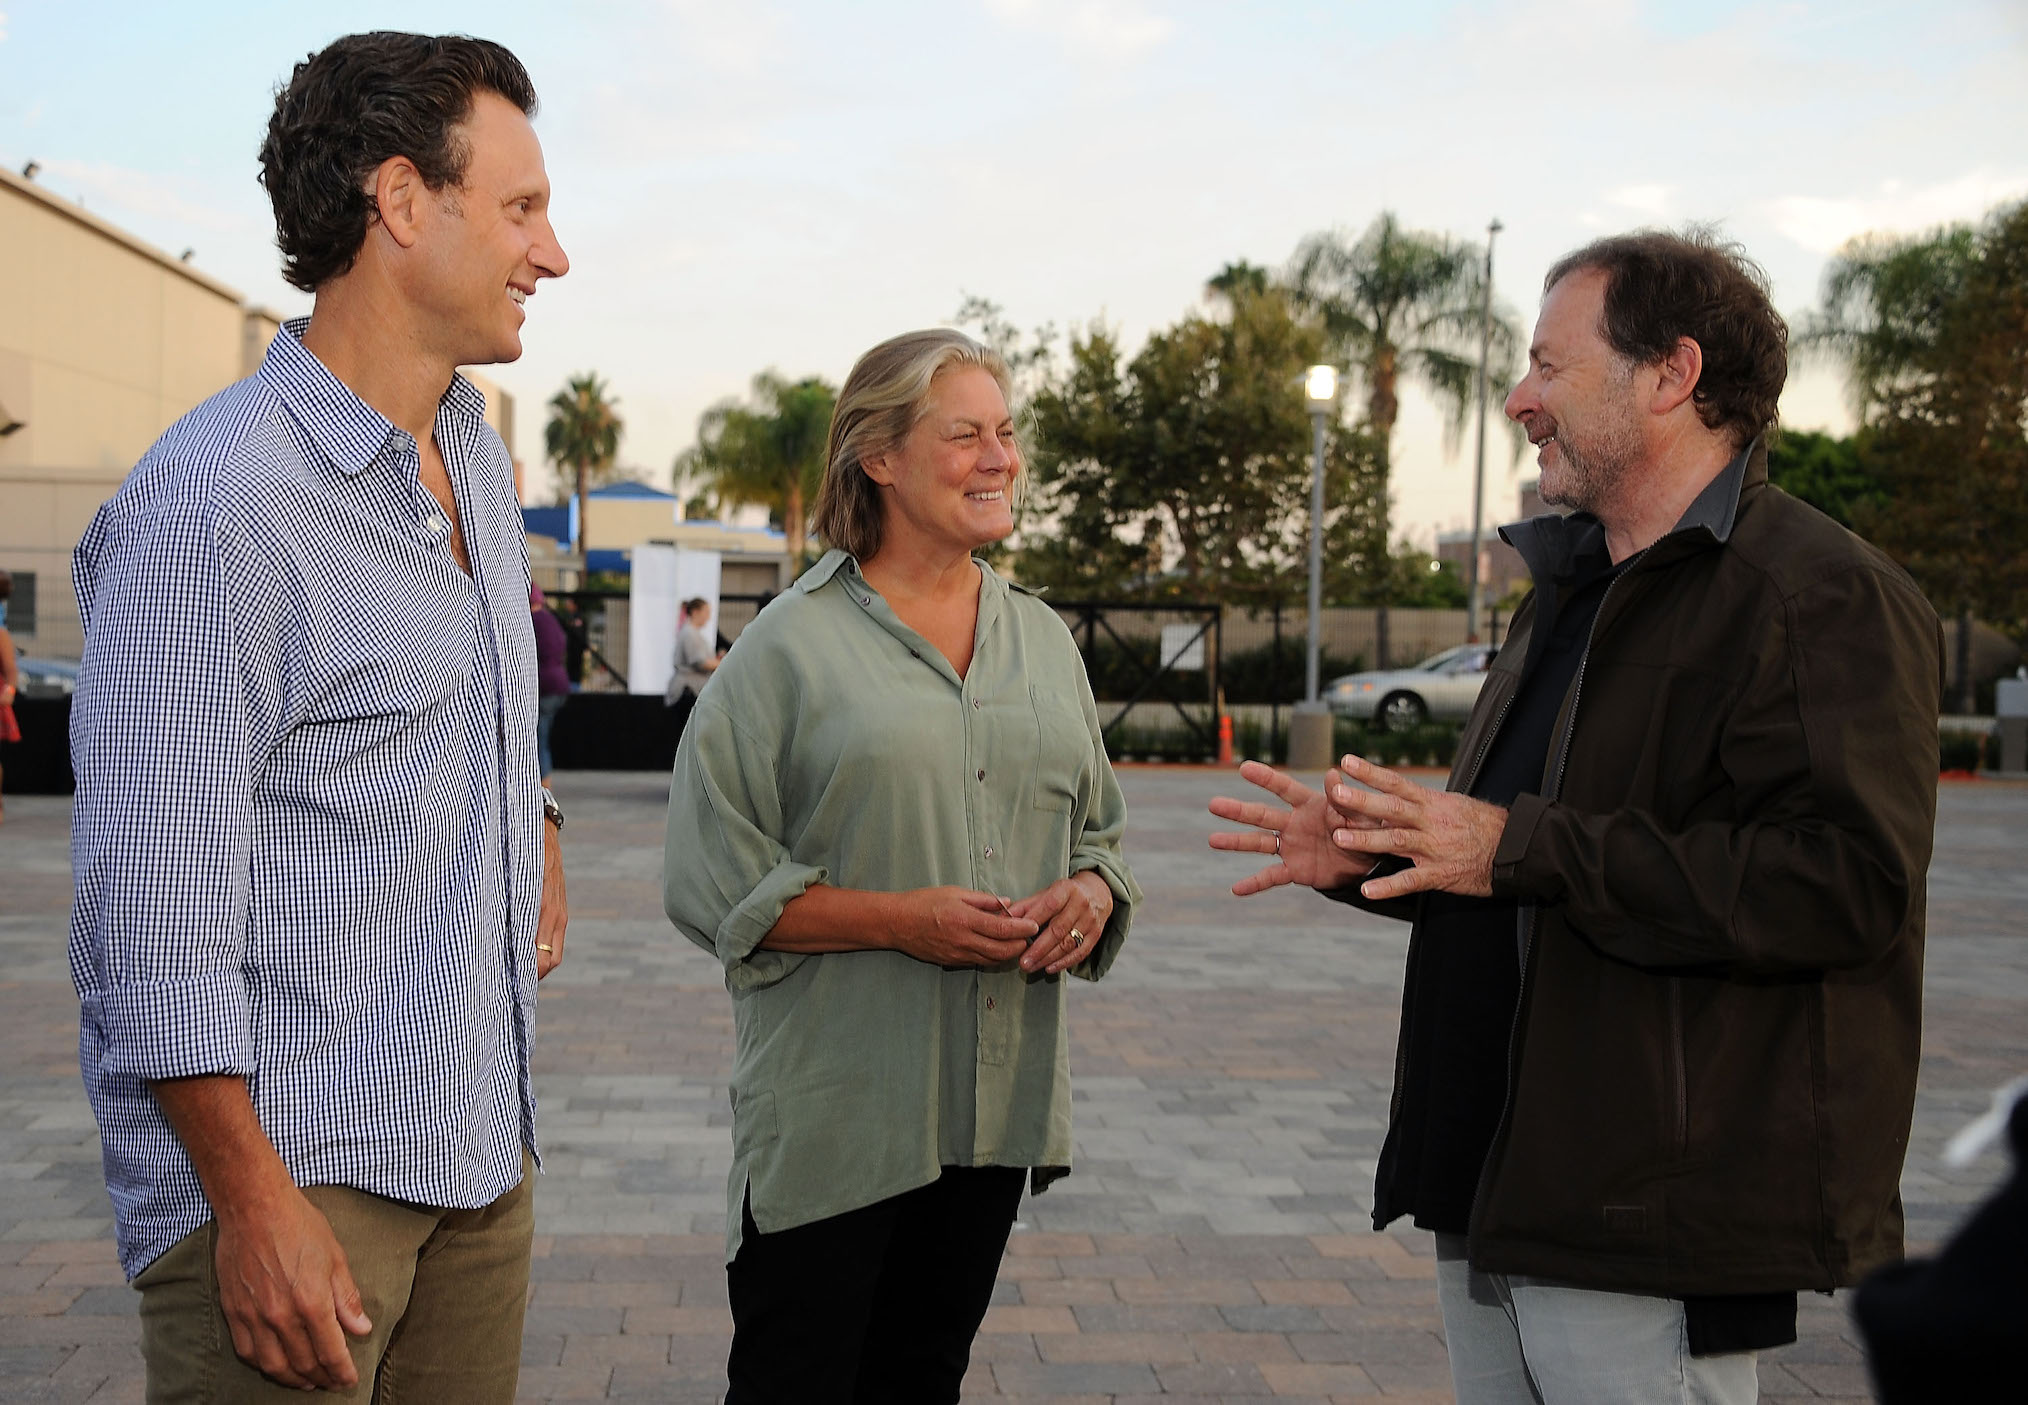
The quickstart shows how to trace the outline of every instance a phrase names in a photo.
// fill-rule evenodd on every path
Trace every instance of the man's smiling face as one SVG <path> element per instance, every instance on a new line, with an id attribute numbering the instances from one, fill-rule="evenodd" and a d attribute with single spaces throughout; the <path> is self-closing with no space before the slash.
<path id="1" fill-rule="evenodd" d="M 1635 385 L 1636 369 L 1604 339 L 1603 320 L 1606 274 L 1582 268 L 1559 280 L 1545 296 L 1529 355 L 1529 371 L 1505 401 L 1504 413 L 1521 424 L 1537 448 L 1543 501 L 1594 512 L 1611 497 L 1638 464 L 1646 448 L 1643 421 Z"/>
<path id="2" fill-rule="evenodd" d="M 525 304 L 541 279 L 563 276 L 570 264 L 549 222 L 549 187 L 541 147 L 527 116 L 497 93 L 476 93 L 469 116 L 456 132 L 470 153 L 462 186 L 434 193 L 425 285 L 418 289 L 455 364 L 511 362 L 522 354 L 520 329 L 526 318 Z"/>

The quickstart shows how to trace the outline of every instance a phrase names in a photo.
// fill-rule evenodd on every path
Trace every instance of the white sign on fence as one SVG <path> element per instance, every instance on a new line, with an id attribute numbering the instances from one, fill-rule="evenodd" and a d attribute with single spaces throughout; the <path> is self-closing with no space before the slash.
<path id="1" fill-rule="evenodd" d="M 1160 650 L 1162 666 L 1179 671 L 1202 671 L 1205 667 L 1204 637 L 1209 628 L 1203 623 L 1164 625 L 1161 631 Z"/>

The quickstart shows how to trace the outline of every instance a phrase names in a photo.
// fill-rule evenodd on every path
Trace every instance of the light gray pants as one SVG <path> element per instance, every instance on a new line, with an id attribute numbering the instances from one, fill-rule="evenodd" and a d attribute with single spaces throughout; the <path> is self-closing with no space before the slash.
<path id="1" fill-rule="evenodd" d="M 1568 1287 L 1520 1276 L 1478 1273 L 1469 1267 L 1463 1236 L 1436 1235 L 1439 1294 L 1457 1405 L 1753 1405 L 1759 1398 L 1755 1352 L 1696 1357 L 1689 1354 L 1684 1306 L 1680 1300 Z"/>

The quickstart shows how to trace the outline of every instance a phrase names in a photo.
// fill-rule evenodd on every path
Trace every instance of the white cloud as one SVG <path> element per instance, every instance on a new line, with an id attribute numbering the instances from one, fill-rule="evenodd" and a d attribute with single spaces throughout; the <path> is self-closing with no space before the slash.
<path id="1" fill-rule="evenodd" d="M 1895 180 L 1883 181 L 1872 194 L 1837 198 L 1791 196 L 1774 199 L 1767 208 L 1772 223 L 1783 235 L 1816 254 L 1830 254 L 1858 235 L 1871 232 L 1909 234 L 1955 221 L 1976 220 L 1997 205 L 2028 192 L 2028 171 L 1997 172 L 1981 168 L 1949 181 L 1913 188 Z"/>
<path id="2" fill-rule="evenodd" d="M 1663 219 L 1669 214 L 1673 187 L 1663 184 L 1637 184 L 1624 186 L 1608 194 L 1605 198 L 1608 203 L 1651 219 Z"/>
<path id="3" fill-rule="evenodd" d="M 242 234 L 253 228 L 246 219 L 232 212 L 210 192 L 190 190 L 180 183 L 153 174 L 105 162 L 85 162 L 56 158 L 47 161 L 44 183 L 54 186 L 64 182 L 126 212 L 169 220 L 193 229 Z"/>
<path id="4" fill-rule="evenodd" d="M 1170 19 L 1151 11 L 1141 0 L 987 0 L 987 9 L 1008 23 L 1055 37 L 1075 53 L 1119 57 L 1135 55 L 1163 43 L 1174 29 Z"/>
<path id="5" fill-rule="evenodd" d="M 725 4 L 712 0 L 664 0 L 664 9 L 677 23 L 680 44 L 705 66 L 733 74 L 750 75 L 758 73 L 779 50 L 784 19 L 776 12 L 751 4 Z"/>

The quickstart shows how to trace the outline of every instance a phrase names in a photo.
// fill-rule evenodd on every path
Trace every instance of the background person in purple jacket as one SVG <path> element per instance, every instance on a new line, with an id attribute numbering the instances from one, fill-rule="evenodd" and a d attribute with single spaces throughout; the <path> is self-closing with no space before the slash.
<path id="1" fill-rule="evenodd" d="M 538 697 L 537 744 L 541 784 L 548 787 L 553 769 L 553 760 L 550 739 L 554 721 L 573 689 L 566 663 L 568 640 L 564 625 L 546 606 L 543 593 L 538 586 L 530 586 L 530 604 L 536 649 Z"/>

